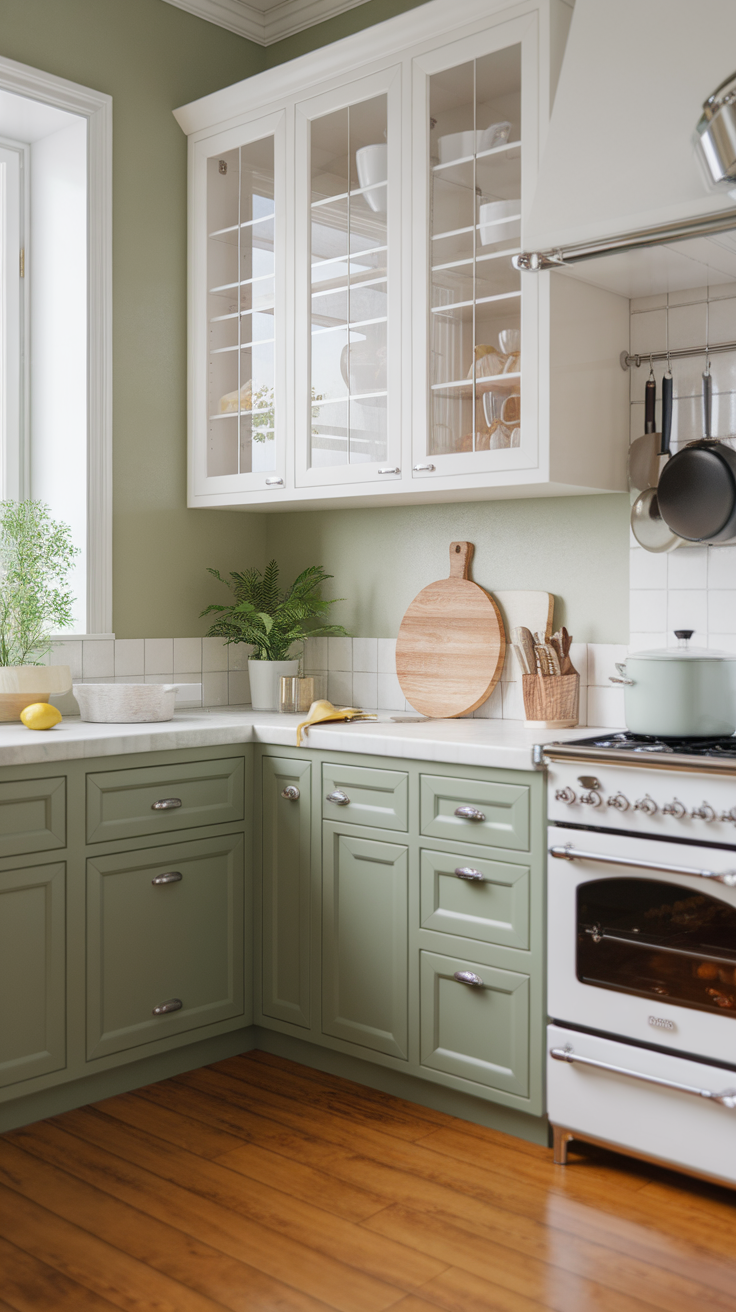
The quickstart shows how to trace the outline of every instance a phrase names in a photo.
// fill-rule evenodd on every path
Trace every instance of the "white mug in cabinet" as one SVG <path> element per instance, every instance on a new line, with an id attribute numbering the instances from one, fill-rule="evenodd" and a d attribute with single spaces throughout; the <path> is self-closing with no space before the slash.
<path id="1" fill-rule="evenodd" d="M 356 165 L 360 187 L 365 190 L 364 197 L 371 210 L 376 213 L 387 213 L 387 144 L 372 144 L 359 148 L 356 152 Z"/>

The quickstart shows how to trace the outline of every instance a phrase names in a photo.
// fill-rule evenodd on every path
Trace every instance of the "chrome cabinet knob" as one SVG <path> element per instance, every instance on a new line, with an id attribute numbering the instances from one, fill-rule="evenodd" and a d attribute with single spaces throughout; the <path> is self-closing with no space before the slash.
<path id="1" fill-rule="evenodd" d="M 691 817 L 697 819 L 701 819 L 709 824 L 717 818 L 714 810 L 708 802 L 704 801 L 699 808 L 693 809 L 691 813 Z"/>
<path id="2" fill-rule="evenodd" d="M 602 803 L 602 799 L 600 793 L 596 790 L 592 789 L 585 793 L 581 794 L 580 799 L 581 804 L 585 805 L 589 805 L 595 808 L 599 807 Z"/>
<path id="3" fill-rule="evenodd" d="M 421 463 L 413 466 L 413 472 L 434 472 L 436 467 L 433 463 Z"/>
<path id="4" fill-rule="evenodd" d="M 351 802 L 349 796 L 343 791 L 338 789 L 326 795 L 326 801 L 335 805 L 342 806 L 348 805 Z"/>
<path id="5" fill-rule="evenodd" d="M 576 794 L 569 786 L 555 791 L 555 800 L 562 802 L 569 805 L 574 803 L 576 799 Z"/>
<path id="6" fill-rule="evenodd" d="M 401 471 L 399 467 L 379 467 L 377 472 L 381 475 L 385 475 L 387 474 L 394 475 L 398 475 Z"/>
<path id="7" fill-rule="evenodd" d="M 483 987 L 483 982 L 482 978 L 473 972 L 469 971 L 458 971 L 454 973 L 453 977 L 457 982 L 474 987 Z"/>
<path id="8" fill-rule="evenodd" d="M 723 823 L 732 823 L 736 824 L 736 807 L 732 807 L 730 810 L 722 812 L 719 818 Z"/>
<path id="9" fill-rule="evenodd" d="M 182 801 L 178 798 L 166 798 L 158 800 L 153 803 L 151 809 L 162 811 L 177 809 L 182 806 Z"/>
<path id="10" fill-rule="evenodd" d="M 629 809 L 629 801 L 620 791 L 617 794 L 607 799 L 607 805 L 617 810 L 622 813 Z"/>
<path id="11" fill-rule="evenodd" d="M 686 815 L 686 808 L 682 802 L 677 798 L 673 798 L 672 801 L 663 806 L 662 810 L 664 815 L 673 816 L 674 818 L 681 819 Z"/>
<path id="12" fill-rule="evenodd" d="M 652 816 L 656 814 L 658 810 L 657 805 L 651 797 L 647 794 L 642 798 L 637 800 L 634 806 L 634 811 L 640 811 L 648 816 Z"/>
<path id="13" fill-rule="evenodd" d="M 476 822 L 484 822 L 486 818 L 485 814 L 475 807 L 468 805 L 461 805 L 456 808 L 454 812 L 454 816 Z"/>
<path id="14" fill-rule="evenodd" d="M 174 998 L 160 1004 L 152 1009 L 152 1014 L 157 1016 L 171 1013 L 177 1011 L 183 1007 L 183 1002 L 179 999 Z"/>
<path id="15" fill-rule="evenodd" d="M 461 879 L 474 882 L 485 882 L 485 876 L 479 871 L 472 867 L 456 867 L 454 871 L 455 876 Z"/>
<path id="16" fill-rule="evenodd" d="M 297 801 L 300 797 L 300 791 L 298 787 L 294 785 L 288 785 L 281 791 L 281 797 L 290 801 Z"/>
<path id="17" fill-rule="evenodd" d="M 271 477 L 265 479 L 265 483 L 266 487 L 280 487 L 284 485 L 284 480 L 280 477 Z"/>
<path id="18" fill-rule="evenodd" d="M 157 886 L 166 885 L 181 881 L 183 877 L 181 873 L 182 872 L 173 871 L 163 873 L 151 879 L 152 885 Z"/>

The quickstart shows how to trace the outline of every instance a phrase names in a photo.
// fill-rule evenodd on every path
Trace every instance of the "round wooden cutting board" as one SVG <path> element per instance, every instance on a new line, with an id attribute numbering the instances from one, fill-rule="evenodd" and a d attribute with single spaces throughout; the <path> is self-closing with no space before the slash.
<path id="1" fill-rule="evenodd" d="M 397 640 L 396 657 L 397 674 L 404 695 L 418 712 L 434 718 L 453 718 L 474 710 L 487 699 L 499 679 L 504 661 L 506 642 L 501 614 L 493 599 L 483 588 L 469 580 L 468 571 L 474 548 L 469 542 L 453 542 L 450 546 L 450 577 L 428 585 L 418 594 L 404 615 Z"/>

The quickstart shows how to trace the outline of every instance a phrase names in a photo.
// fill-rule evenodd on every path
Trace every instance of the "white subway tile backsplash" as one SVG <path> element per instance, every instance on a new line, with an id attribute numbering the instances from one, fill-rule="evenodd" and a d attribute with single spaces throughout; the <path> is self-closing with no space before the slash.
<path id="1" fill-rule="evenodd" d="M 636 631 L 645 632 L 649 630 L 654 631 L 661 631 L 667 628 L 667 593 L 665 588 L 655 590 L 632 590 L 630 594 L 630 627 Z"/>
<path id="2" fill-rule="evenodd" d="M 710 548 L 708 554 L 708 588 L 723 589 L 736 588 L 736 546 L 722 546 L 715 548 Z"/>
<path id="3" fill-rule="evenodd" d="M 374 638 L 352 638 L 352 668 L 354 672 L 365 673 L 376 673 L 378 668 L 378 640 Z"/>
<path id="4" fill-rule="evenodd" d="M 202 642 L 202 668 L 203 672 L 211 673 L 228 671 L 228 650 L 224 640 L 219 637 L 203 637 Z"/>
<path id="5" fill-rule="evenodd" d="M 242 643 L 231 643 L 227 645 L 228 669 L 232 672 L 247 672 L 249 659 L 256 649 L 248 644 Z"/>
<path id="6" fill-rule="evenodd" d="M 228 705 L 228 671 L 208 671 L 202 673 L 202 702 L 204 706 L 223 706 Z"/>
<path id="7" fill-rule="evenodd" d="M 173 638 L 145 638 L 145 661 L 144 674 L 173 675 Z"/>
<path id="8" fill-rule="evenodd" d="M 348 671 L 330 671 L 328 675 L 328 690 L 327 697 L 336 707 L 351 706 L 353 702 L 352 673 Z"/>
<path id="9" fill-rule="evenodd" d="M 667 629 L 671 634 L 674 630 L 689 629 L 694 631 L 693 643 L 701 646 L 707 641 L 708 623 L 708 595 L 705 589 L 699 590 L 692 589 L 684 590 L 670 588 L 667 595 Z"/>
<path id="10" fill-rule="evenodd" d="M 501 683 L 502 693 L 502 703 L 503 719 L 525 720 L 525 715 L 521 682 Z"/>
<path id="11" fill-rule="evenodd" d="M 49 656 L 49 664 L 69 665 L 73 679 L 81 680 L 83 676 L 83 645 L 81 640 L 62 641 L 52 644 Z"/>
<path id="12" fill-rule="evenodd" d="M 378 707 L 378 694 L 377 683 L 378 677 L 376 672 L 353 671 L 352 680 L 352 694 L 353 702 L 356 707 L 367 709 L 374 709 Z"/>
<path id="13" fill-rule="evenodd" d="M 589 686 L 587 692 L 587 719 L 590 726 L 621 729 L 625 727 L 624 705 L 623 690 L 609 685 L 608 687 L 594 686 Z"/>
<path id="14" fill-rule="evenodd" d="M 736 633 L 736 589 L 727 590 L 711 589 L 708 594 L 708 632 L 717 633 Z"/>
<path id="15" fill-rule="evenodd" d="M 230 669 L 228 676 L 228 699 L 230 705 L 243 705 L 250 704 L 251 698 L 248 671 L 244 670 Z"/>
<path id="16" fill-rule="evenodd" d="M 138 675 L 142 677 L 145 669 L 144 639 L 115 639 L 115 673 L 116 679 L 120 676 Z"/>
<path id="17" fill-rule="evenodd" d="M 631 631 L 629 639 L 629 651 L 632 653 L 654 650 L 668 646 L 669 634 L 663 630 L 662 632 L 642 633 Z"/>
<path id="18" fill-rule="evenodd" d="M 202 669 L 202 638 L 174 638 L 174 672 Z"/>
<path id="19" fill-rule="evenodd" d="M 83 642 L 83 679 L 114 678 L 115 669 L 114 640 L 92 640 Z"/>
<path id="20" fill-rule="evenodd" d="M 388 674 L 391 673 L 395 674 L 396 668 L 396 639 L 386 639 L 378 638 L 378 673 Z"/>
<path id="21" fill-rule="evenodd" d="M 707 585 L 708 565 L 708 547 L 694 547 L 692 548 L 680 548 L 668 554 L 663 554 L 661 558 L 667 562 L 667 585 L 669 589 L 705 589 Z M 642 551 L 643 555 L 651 554 Z"/>
<path id="22" fill-rule="evenodd" d="M 327 651 L 328 655 L 327 668 L 330 672 L 352 672 L 352 639 L 348 637 L 327 637 Z"/>
<path id="23" fill-rule="evenodd" d="M 588 686 L 594 685 L 608 687 L 609 676 L 617 674 L 616 664 L 625 661 L 628 653 L 628 647 L 624 645 L 612 644 L 588 644 Z"/>
<path id="24" fill-rule="evenodd" d="M 668 556 L 664 553 L 655 553 L 647 552 L 639 546 L 630 550 L 630 589 L 649 589 L 666 588 L 668 576 Z"/>
<path id="25" fill-rule="evenodd" d="M 669 314 L 669 341 L 656 346 L 651 342 L 647 349 L 658 350 L 665 349 L 668 344 L 671 349 L 686 348 L 706 343 L 706 305 L 703 299 L 696 303 L 674 306 L 670 305 Z"/>
<path id="26" fill-rule="evenodd" d="M 665 308 L 641 312 L 631 316 L 630 339 L 630 353 L 644 355 L 650 351 L 658 351 L 666 348 L 667 316 Z"/>
<path id="27" fill-rule="evenodd" d="M 303 667 L 305 673 L 325 672 L 327 668 L 327 637 L 309 637 L 305 642 L 304 647 Z"/>
<path id="28" fill-rule="evenodd" d="M 654 295 L 630 299 L 630 309 L 632 314 L 659 309 L 666 308 L 667 304 L 667 294 L 663 293 Z"/>
<path id="29" fill-rule="evenodd" d="M 377 687 L 378 705 L 381 709 L 400 710 L 405 710 L 405 698 L 395 673 L 378 671 L 377 678 Z"/>

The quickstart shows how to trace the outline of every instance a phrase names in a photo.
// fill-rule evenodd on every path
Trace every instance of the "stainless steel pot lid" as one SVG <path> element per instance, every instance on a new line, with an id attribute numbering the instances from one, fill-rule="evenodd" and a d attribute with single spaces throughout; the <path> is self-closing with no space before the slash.
<path id="1" fill-rule="evenodd" d="M 690 646 L 690 639 L 694 631 L 688 630 L 674 631 L 674 635 L 677 640 L 677 646 L 642 651 L 629 654 L 628 659 L 655 661 L 672 660 L 682 661 L 683 659 L 699 661 L 736 661 L 736 652 L 727 652 L 722 650 Z"/>

